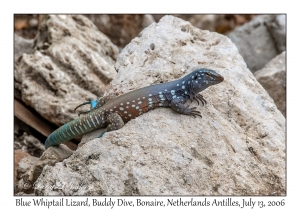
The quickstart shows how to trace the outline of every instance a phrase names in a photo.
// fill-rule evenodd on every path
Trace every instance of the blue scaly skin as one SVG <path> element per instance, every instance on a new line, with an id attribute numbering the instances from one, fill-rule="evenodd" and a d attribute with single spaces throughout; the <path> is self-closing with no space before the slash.
<path id="1" fill-rule="evenodd" d="M 165 83 L 153 85 L 132 91 L 123 95 L 117 97 L 111 96 L 107 96 L 96 100 L 90 100 L 78 106 L 75 110 L 79 107 L 86 104 L 91 104 L 91 110 L 79 114 L 83 114 L 78 118 L 60 127 L 49 135 L 45 143 L 46 149 L 53 145 L 57 145 L 72 139 L 77 136 L 80 136 L 88 132 L 101 128 L 106 127 L 105 131 L 100 136 L 107 132 L 119 129 L 123 127 L 124 123 L 141 115 L 149 111 L 158 107 L 171 107 L 176 112 L 181 114 L 202 117 L 200 112 L 196 110 L 196 107 L 190 108 L 184 105 L 188 100 L 196 100 L 199 106 L 200 102 L 204 105 L 206 104 L 206 100 L 198 93 L 211 86 L 222 82 L 225 78 L 214 71 L 202 68 L 192 72 L 184 77 L 177 80 Z"/>

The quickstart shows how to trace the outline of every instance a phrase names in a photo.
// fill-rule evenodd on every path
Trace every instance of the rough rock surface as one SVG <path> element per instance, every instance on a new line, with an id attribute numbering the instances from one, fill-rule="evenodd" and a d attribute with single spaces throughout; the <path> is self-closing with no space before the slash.
<path id="1" fill-rule="evenodd" d="M 88 18 L 78 15 L 50 15 L 43 23 L 35 40 L 34 51 L 32 54 L 23 54 L 16 63 L 15 68 L 15 87 L 20 93 L 22 99 L 25 103 L 33 108 L 46 119 L 57 125 L 61 125 L 77 117 L 77 114 L 73 111 L 76 106 L 83 102 L 88 98 L 96 98 L 96 96 L 102 96 L 107 85 L 115 76 L 116 72 L 113 66 L 118 53 L 118 48 L 103 34 L 98 29 Z"/>
<path id="2" fill-rule="evenodd" d="M 31 155 L 26 152 L 24 152 L 20 150 L 14 150 L 14 181 L 16 181 L 17 172 L 17 168 L 20 161 L 24 158 L 28 156 L 29 156 Z"/>
<path id="3" fill-rule="evenodd" d="M 273 39 L 275 43 L 276 49 L 277 47 L 277 52 L 282 52 L 286 50 L 286 15 L 274 15 L 270 17 L 272 19 L 269 21 L 265 22 L 265 23 L 268 28 Z"/>
<path id="4" fill-rule="evenodd" d="M 159 108 L 144 114 L 137 118 L 128 122 L 122 129 L 107 133 L 101 138 L 97 138 L 86 143 L 75 151 L 73 155 L 52 167 L 46 166 L 37 181 L 36 185 L 49 187 L 35 189 L 35 195 L 282 195 L 286 194 L 285 177 L 285 119 L 268 94 L 247 68 L 235 45 L 226 37 L 216 33 L 212 33 L 195 28 L 190 23 L 171 16 L 164 16 L 159 23 L 150 25 L 122 51 L 117 60 L 116 66 L 119 72 L 109 88 L 107 93 L 123 94 L 131 90 L 157 83 L 173 80 L 185 75 L 195 69 L 202 67 L 213 69 L 224 76 L 225 80 L 220 84 L 210 87 L 202 93 L 208 102 L 206 106 L 198 106 L 197 110 L 201 111 L 203 119 L 178 114 L 167 108 Z"/>
<path id="5" fill-rule="evenodd" d="M 244 59 L 249 69 L 253 72 L 262 68 L 272 59 L 285 50 L 286 31 L 285 30 L 285 15 L 276 16 L 272 15 L 262 15 L 257 17 L 250 22 L 236 29 L 231 33 L 228 36 L 237 47 L 240 53 Z"/>
<path id="6" fill-rule="evenodd" d="M 254 73 L 255 77 L 266 90 L 273 99 L 277 107 L 282 113 L 285 117 L 286 115 L 286 52 L 283 52 L 272 60 L 262 69 Z"/>
<path id="7" fill-rule="evenodd" d="M 101 32 L 108 36 L 113 43 L 119 47 L 123 48 L 124 47 L 146 27 L 155 21 L 151 15 L 137 14 L 118 14 L 110 15 L 106 14 L 98 15 L 93 14 L 91 15 L 85 15 L 91 19 Z"/>
<path id="8" fill-rule="evenodd" d="M 79 142 L 78 147 L 81 147 L 82 146 L 88 142 L 100 136 L 105 129 L 106 128 L 99 128 L 101 129 L 95 130 L 86 134 L 82 136 L 80 143 Z"/>
<path id="9" fill-rule="evenodd" d="M 32 53 L 34 44 L 34 40 L 29 40 L 22 37 L 16 34 L 14 34 L 14 61 L 16 61 L 23 53 L 27 53 L 28 54 Z"/>
<path id="10" fill-rule="evenodd" d="M 69 157 L 73 152 L 65 145 L 61 144 L 61 145 L 47 149 L 40 158 L 35 157 L 31 156 L 28 156 L 22 159 L 19 163 L 17 170 L 17 181 L 15 184 L 15 193 L 24 193 L 29 194 L 34 192 L 34 187 L 35 187 L 34 183 L 40 175 L 44 167 L 47 165 L 53 166 L 55 163 L 60 162 L 65 159 Z"/>
<path id="11" fill-rule="evenodd" d="M 15 150 L 19 150 L 30 154 L 31 155 L 36 157 L 40 157 L 45 150 L 45 147 L 38 139 L 31 135 L 26 134 L 28 133 L 23 133 L 23 135 L 18 138 L 15 138 L 14 141 L 14 148 Z"/>

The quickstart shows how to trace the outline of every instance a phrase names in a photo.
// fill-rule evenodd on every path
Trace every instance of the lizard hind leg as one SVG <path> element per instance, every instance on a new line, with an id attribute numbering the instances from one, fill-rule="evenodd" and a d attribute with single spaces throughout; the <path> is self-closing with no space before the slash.
<path id="1" fill-rule="evenodd" d="M 105 132 L 114 131 L 112 130 L 117 130 L 123 127 L 125 123 L 124 122 L 121 116 L 116 112 L 112 113 L 111 113 L 107 115 L 107 121 L 108 125 L 107 127 L 102 133 L 99 137 L 102 137 L 103 136 Z"/>
<path id="2" fill-rule="evenodd" d="M 84 105 L 90 104 L 90 110 L 86 111 L 82 111 L 78 113 L 79 117 L 81 114 L 86 114 L 90 112 L 90 111 L 98 106 L 99 102 L 98 103 L 99 99 L 97 97 L 97 100 L 87 99 L 89 100 L 77 106 L 74 110 L 75 111 L 80 107 Z M 104 104 L 100 105 L 101 106 Z"/>
<path id="3" fill-rule="evenodd" d="M 77 115 L 85 114 L 89 113 L 92 110 L 98 108 L 102 106 L 108 101 L 113 99 L 114 97 L 115 99 L 115 95 L 110 95 L 106 96 L 99 98 L 98 96 L 96 100 L 90 99 L 86 99 L 89 100 L 77 106 L 74 110 L 75 111 L 80 107 L 87 104 L 90 104 L 90 110 L 86 111 L 79 112 L 79 114 Z"/>

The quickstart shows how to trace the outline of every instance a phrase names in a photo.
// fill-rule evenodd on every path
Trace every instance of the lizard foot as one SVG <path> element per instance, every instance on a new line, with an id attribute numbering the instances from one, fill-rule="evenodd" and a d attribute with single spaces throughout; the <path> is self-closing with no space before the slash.
<path id="1" fill-rule="evenodd" d="M 200 116 L 198 117 L 202 118 L 201 112 L 196 110 L 195 111 L 196 107 L 194 107 L 189 110 L 192 110 L 188 113 L 186 114 L 188 115 L 190 115 L 194 117 Z"/>
<path id="2" fill-rule="evenodd" d="M 100 136 L 97 138 L 99 138 L 103 137 L 105 132 L 102 132 Z"/>
<path id="3" fill-rule="evenodd" d="M 207 102 L 201 94 L 199 94 L 194 97 L 194 98 L 197 102 L 199 106 L 200 102 L 198 101 L 201 101 L 203 105 L 207 104 Z"/>

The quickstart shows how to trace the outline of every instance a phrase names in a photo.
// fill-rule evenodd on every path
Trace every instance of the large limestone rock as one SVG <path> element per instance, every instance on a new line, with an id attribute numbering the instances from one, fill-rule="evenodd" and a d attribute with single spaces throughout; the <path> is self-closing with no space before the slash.
<path id="1" fill-rule="evenodd" d="M 15 191 L 18 195 L 22 195 L 23 193 L 28 194 L 30 194 L 34 192 L 34 188 L 35 188 L 34 184 L 37 179 L 40 175 L 44 167 L 47 165 L 53 166 L 55 163 L 60 162 L 65 159 L 69 157 L 73 152 L 65 145 L 62 144 L 57 146 L 49 148 L 49 149 L 45 151 L 41 157 L 39 158 L 32 156 L 27 156 L 19 161 L 18 161 L 16 178 L 15 187 Z M 15 154 L 17 153 L 16 151 Z"/>
<path id="2" fill-rule="evenodd" d="M 270 17 L 270 21 L 265 22 L 266 25 L 274 41 L 277 52 L 282 52 L 286 50 L 286 15 L 284 14 L 280 15 L 273 15 Z"/>
<path id="3" fill-rule="evenodd" d="M 46 119 L 57 125 L 62 125 L 78 116 L 73 110 L 78 105 L 88 98 L 94 98 L 97 96 L 102 96 L 106 87 L 117 73 L 113 67 L 118 53 L 118 48 L 103 34 L 98 29 L 88 18 L 78 15 L 49 15 L 49 17 L 43 22 L 35 39 L 34 49 L 32 54 L 23 54 L 16 63 L 15 68 L 15 81 L 16 95 L 20 97 L 25 103 L 33 108 Z"/>
<path id="4" fill-rule="evenodd" d="M 33 50 L 34 44 L 34 40 L 28 40 L 16 34 L 14 34 L 14 61 L 15 61 L 24 53 L 31 54 Z"/>
<path id="5" fill-rule="evenodd" d="M 41 175 L 36 182 L 36 186 L 57 186 L 51 189 L 40 187 L 35 189 L 35 195 L 285 195 L 286 191 L 285 180 L 285 119 L 268 94 L 249 70 L 234 44 L 226 37 L 216 33 L 212 33 L 195 28 L 190 23 L 171 16 L 165 16 L 156 24 L 152 24 L 141 32 L 140 37 L 135 38 L 124 49 L 117 59 L 116 67 L 119 72 L 106 93 L 122 94 L 141 87 L 173 80 L 185 75 L 195 69 L 203 67 L 214 69 L 226 79 L 220 84 L 210 87 L 202 93 L 209 104 L 196 107 L 203 115 L 202 119 L 178 114 L 167 108 L 159 108 L 144 114 L 137 118 L 128 122 L 122 129 L 107 133 L 101 138 L 96 138 L 84 144 L 67 159 L 53 166 L 45 166 Z"/>
<path id="6" fill-rule="evenodd" d="M 254 72 L 263 68 L 268 62 L 279 54 L 286 49 L 286 33 L 285 29 L 286 23 L 286 15 L 262 15 L 257 17 L 248 23 L 242 26 L 235 29 L 232 33 L 228 34 L 228 36 L 237 47 L 240 53 L 244 59 L 249 69 Z"/>
<path id="7" fill-rule="evenodd" d="M 286 115 L 286 53 L 285 51 L 270 61 L 264 68 L 260 70 L 255 72 L 254 74 L 256 78 L 267 91 L 269 94 L 273 99 L 277 107 L 282 113 L 285 117 Z"/>

